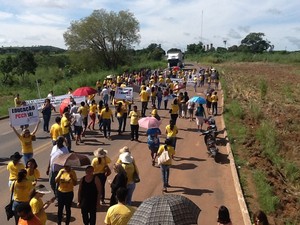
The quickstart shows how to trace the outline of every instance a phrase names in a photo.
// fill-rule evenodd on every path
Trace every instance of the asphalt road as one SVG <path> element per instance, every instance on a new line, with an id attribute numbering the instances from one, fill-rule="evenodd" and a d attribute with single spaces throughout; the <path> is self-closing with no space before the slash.
<path id="1" fill-rule="evenodd" d="M 225 205 L 229 208 L 233 224 L 244 224 L 243 219 L 234 185 L 227 150 L 224 146 L 219 146 L 220 152 L 220 156 L 217 163 L 208 156 L 203 138 L 196 130 L 196 122 L 191 122 L 187 119 L 178 119 L 179 132 L 176 150 L 176 156 L 170 173 L 170 184 L 172 187 L 168 189 L 168 193 L 184 195 L 196 203 L 202 210 L 198 220 L 198 224 L 207 225 L 216 224 L 218 208 L 221 205 Z M 133 197 L 134 205 L 137 206 L 144 200 L 149 197 L 162 194 L 162 185 L 160 168 L 151 166 L 150 152 L 146 144 L 147 138 L 145 134 L 145 130 L 141 128 L 140 142 L 130 141 L 129 122 L 128 118 L 126 132 L 121 136 L 117 135 L 117 132 L 112 132 L 112 140 L 104 139 L 102 135 L 99 131 L 91 131 L 85 136 L 84 143 L 78 146 L 73 142 L 73 150 L 77 152 L 88 154 L 92 160 L 92 152 L 100 146 L 108 150 L 108 155 L 114 163 L 118 157 L 118 151 L 125 145 L 129 147 L 136 161 L 140 172 L 141 182 L 137 184 Z M 0 142 L 2 143 L 0 157 L 0 186 L 1 190 L 0 195 L 0 206 L 3 210 L 0 213 L 0 224 L 14 224 L 13 219 L 7 222 L 5 217 L 4 206 L 9 202 L 8 175 L 6 166 L 9 161 L 9 156 L 20 149 L 20 145 L 18 139 L 9 126 L 7 118 L 0 121 Z M 37 161 L 42 179 L 38 182 L 45 185 L 50 189 L 46 172 L 50 152 L 52 147 L 50 139 L 47 134 L 42 131 L 42 123 L 37 135 L 37 140 L 34 144 L 34 157 Z M 57 208 L 52 204 L 46 211 L 48 215 L 48 220 L 47 224 L 55 224 L 56 220 Z M 72 209 L 72 224 L 82 224 L 80 209 L 76 208 L 75 205 Z M 161 127 L 163 134 L 169 119 L 169 115 L 168 110 L 160 110 L 159 114 L 162 118 L 163 123 Z M 104 224 L 105 213 L 108 208 L 108 204 L 101 207 L 100 212 L 97 213 L 97 224 Z M 189 96 L 200 95 L 204 92 L 199 89 L 197 93 L 193 92 L 192 87 L 188 87 Z M 82 168 L 76 168 L 77 177 L 80 178 L 84 175 Z M 106 192 L 107 204 L 110 196 L 110 189 L 108 183 L 106 183 Z M 219 130 L 222 130 L 220 116 L 216 117 Z M 45 201 L 53 197 L 53 194 L 43 196 L 43 200 Z M 75 190 L 74 202 L 77 202 L 77 186 Z M 117 124 L 116 118 L 112 127 L 115 131 Z M 161 142 L 166 137 L 162 134 Z M 220 133 L 220 141 L 224 140 Z M 113 174 L 107 179 L 113 179 Z M 140 103 L 137 102 L 138 106 L 140 110 Z M 146 113 L 150 113 L 149 109 Z"/>

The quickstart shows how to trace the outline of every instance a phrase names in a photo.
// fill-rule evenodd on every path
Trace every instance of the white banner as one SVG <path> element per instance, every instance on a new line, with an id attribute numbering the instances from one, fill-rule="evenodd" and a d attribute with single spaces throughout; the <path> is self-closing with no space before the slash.
<path id="1" fill-rule="evenodd" d="M 50 103 L 55 107 L 59 106 L 64 99 L 68 98 L 73 95 L 68 94 L 64 94 L 66 95 L 55 96 L 51 98 L 50 99 Z M 40 110 L 41 110 L 46 98 L 42 99 L 27 100 L 25 101 L 27 105 L 32 104 L 36 104 L 39 111 Z M 74 101 L 78 104 L 80 104 L 81 101 L 85 101 L 85 96 L 73 96 Z"/>
<path id="2" fill-rule="evenodd" d="M 130 102 L 133 98 L 133 88 L 131 87 L 124 87 L 126 88 L 117 87 L 116 90 L 115 95 L 115 99 L 123 99 L 130 100 Z"/>
<path id="3" fill-rule="evenodd" d="M 30 104 L 32 105 L 20 106 L 22 107 L 9 108 L 9 116 L 10 122 L 12 125 L 13 126 L 19 126 L 29 124 L 34 124 L 38 123 L 39 119 L 39 115 L 38 108 L 36 104 Z"/>

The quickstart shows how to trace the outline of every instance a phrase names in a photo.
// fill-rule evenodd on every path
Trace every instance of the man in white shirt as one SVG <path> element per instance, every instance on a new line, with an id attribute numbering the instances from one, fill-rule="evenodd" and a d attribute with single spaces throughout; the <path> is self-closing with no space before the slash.
<path id="1" fill-rule="evenodd" d="M 108 86 L 104 86 L 104 87 L 101 92 L 100 95 L 102 97 L 104 105 L 107 104 L 108 104 L 109 95 L 109 91 L 107 87 Z"/>

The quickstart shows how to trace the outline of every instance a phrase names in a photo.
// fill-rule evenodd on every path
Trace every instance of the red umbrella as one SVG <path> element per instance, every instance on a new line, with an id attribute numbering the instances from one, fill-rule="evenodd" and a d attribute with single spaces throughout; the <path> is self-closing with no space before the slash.
<path id="1" fill-rule="evenodd" d="M 98 91 L 93 88 L 89 87 L 85 86 L 87 87 L 81 87 L 76 89 L 72 94 L 74 96 L 86 96 L 91 95 L 97 93 L 97 92 Z"/>
<path id="2" fill-rule="evenodd" d="M 60 105 L 60 114 L 62 115 L 66 107 L 68 107 L 70 103 L 70 98 L 67 98 L 63 100 Z"/>
<path id="3" fill-rule="evenodd" d="M 161 125 L 161 121 L 158 120 L 154 117 L 146 117 L 139 119 L 138 124 L 139 122 L 139 126 L 147 129 L 152 128 L 157 128 Z"/>

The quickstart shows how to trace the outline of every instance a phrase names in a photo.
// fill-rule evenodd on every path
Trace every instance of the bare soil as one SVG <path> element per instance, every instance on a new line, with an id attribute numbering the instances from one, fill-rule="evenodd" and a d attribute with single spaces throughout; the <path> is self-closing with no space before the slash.
<path id="1" fill-rule="evenodd" d="M 223 90 L 226 85 L 226 92 L 225 105 L 234 100 L 238 100 L 246 115 L 242 119 L 242 123 L 248 128 L 247 137 L 245 141 L 236 147 L 235 153 L 241 161 L 246 161 L 239 171 L 245 182 L 243 182 L 243 187 L 250 214 L 260 208 L 258 195 L 253 178 L 253 171 L 257 169 L 264 171 L 267 176 L 267 181 L 273 188 L 273 193 L 280 199 L 280 203 L 276 207 L 275 211 L 268 214 L 271 224 L 300 224 L 300 174 L 295 173 L 296 177 L 293 182 L 287 178 L 285 169 L 276 167 L 272 161 L 262 153 L 262 146 L 256 138 L 255 134 L 262 120 L 267 119 L 273 123 L 277 133 L 279 149 L 278 153 L 286 162 L 295 163 L 299 172 L 300 164 L 300 106 L 299 102 L 300 88 L 300 65 L 286 65 L 270 63 L 227 63 L 218 66 L 223 77 L 224 81 Z M 262 113 L 262 119 L 254 121 L 250 114 L 250 104 L 254 103 L 259 106 Z M 266 84 L 267 90 L 265 97 L 262 99 L 261 93 L 262 89 L 261 84 Z"/>

